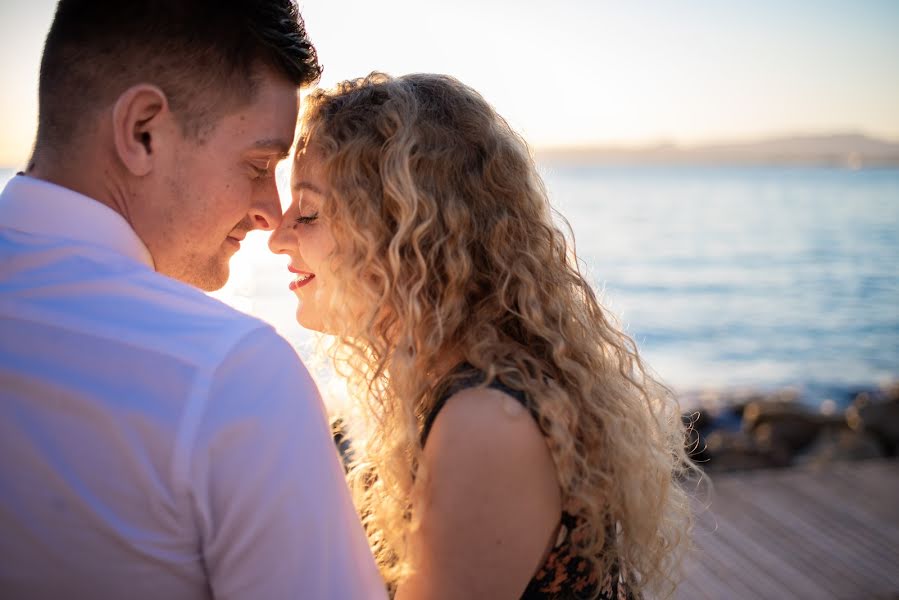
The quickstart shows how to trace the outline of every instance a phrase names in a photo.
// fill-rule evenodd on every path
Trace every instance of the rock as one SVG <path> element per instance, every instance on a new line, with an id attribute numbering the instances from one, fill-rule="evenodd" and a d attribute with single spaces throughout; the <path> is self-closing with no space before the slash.
<path id="1" fill-rule="evenodd" d="M 847 427 L 840 429 L 827 429 L 821 432 L 814 442 L 794 461 L 797 464 L 818 466 L 835 461 L 847 461 L 880 458 L 884 456 L 885 452 L 878 439 L 871 434 L 863 431 L 856 431 Z"/>
<path id="2" fill-rule="evenodd" d="M 821 400 L 817 411 L 808 405 L 798 402 L 799 392 L 793 388 L 771 393 L 748 389 L 731 390 L 723 394 L 707 392 L 699 397 L 701 408 L 683 416 L 687 429 L 687 453 L 703 468 L 714 471 L 781 467 L 793 464 L 818 464 L 831 461 L 863 459 L 897 455 L 899 451 L 899 382 L 888 388 L 858 393 L 850 408 L 843 414 L 841 407 L 851 396 L 838 391 L 836 399 L 832 396 Z"/>
<path id="3" fill-rule="evenodd" d="M 786 399 L 775 396 L 771 396 L 750 401 L 743 410 L 742 415 L 743 429 L 750 432 L 758 425 L 771 419 L 778 418 L 784 415 L 800 415 L 804 416 L 813 414 L 807 407 L 791 399 Z"/>
<path id="4" fill-rule="evenodd" d="M 791 456 L 800 451 L 814 441 L 822 429 L 817 419 L 808 416 L 794 415 L 785 415 L 770 419 L 755 426 L 751 433 L 759 447 L 773 451 L 782 451 Z"/>
<path id="5" fill-rule="evenodd" d="M 892 402 L 899 402 L 899 380 L 885 387 L 883 391 L 885 401 Z"/>
<path id="6" fill-rule="evenodd" d="M 697 428 L 690 418 L 686 415 L 685 420 L 686 431 L 685 448 L 687 454 L 694 462 L 701 463 L 707 462 L 710 457 L 703 432 Z"/>
<path id="7" fill-rule="evenodd" d="M 846 412 L 846 418 L 849 425 L 853 430 L 867 432 L 875 436 L 882 445 L 889 456 L 896 456 L 899 445 L 899 392 L 891 388 L 879 394 L 873 394 L 865 392 L 858 395 Z"/>
<path id="8" fill-rule="evenodd" d="M 712 426 L 714 422 L 714 417 L 708 409 L 700 408 L 684 415 L 684 421 L 685 425 L 699 432 L 704 432 Z"/>
<path id="9" fill-rule="evenodd" d="M 790 456 L 779 449 L 767 449 L 759 447 L 753 437 L 744 432 L 735 432 L 715 431 L 707 436 L 706 451 L 709 456 L 708 463 L 700 464 L 704 468 L 711 471 L 725 471 L 767 468 L 774 468 L 786 466 L 790 463 Z"/>
<path id="10" fill-rule="evenodd" d="M 744 412 L 743 429 L 752 436 L 761 449 L 776 453 L 784 453 L 793 456 L 813 442 L 823 430 L 829 427 L 842 427 L 845 419 L 841 416 L 829 416 L 816 414 L 802 404 L 790 400 L 778 399 L 764 402 L 754 402 L 748 405 Z"/>
<path id="11" fill-rule="evenodd" d="M 711 409 L 703 407 L 682 416 L 686 431 L 685 447 L 688 455 L 694 461 L 701 464 L 707 462 L 711 457 L 707 447 L 706 437 L 713 431 L 732 428 L 731 422 L 732 418 L 729 411 L 725 410 L 723 414 L 721 407 Z"/>

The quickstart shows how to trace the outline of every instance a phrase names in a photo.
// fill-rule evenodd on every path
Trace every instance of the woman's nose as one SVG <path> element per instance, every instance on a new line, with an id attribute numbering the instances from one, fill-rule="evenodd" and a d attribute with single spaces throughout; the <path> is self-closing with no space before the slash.
<path id="1" fill-rule="evenodd" d="M 276 254 L 286 254 L 291 250 L 291 246 L 295 249 L 297 244 L 292 228 L 285 225 L 286 219 L 284 219 L 279 226 L 275 228 L 270 237 L 268 244 L 271 251 Z"/>

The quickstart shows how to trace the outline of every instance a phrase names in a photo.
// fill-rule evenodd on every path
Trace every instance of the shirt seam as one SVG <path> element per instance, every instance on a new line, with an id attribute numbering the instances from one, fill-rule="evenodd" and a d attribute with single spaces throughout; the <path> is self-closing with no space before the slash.
<path id="1" fill-rule="evenodd" d="M 244 340 L 252 334 L 265 329 L 272 329 L 265 323 L 249 323 L 243 328 L 212 346 L 222 348 L 214 360 L 208 362 L 206 367 L 200 369 L 194 378 L 176 433 L 172 469 L 173 486 L 179 497 L 189 497 L 191 492 L 190 473 L 197 433 L 209 403 L 210 390 L 215 373 L 234 349 Z"/>

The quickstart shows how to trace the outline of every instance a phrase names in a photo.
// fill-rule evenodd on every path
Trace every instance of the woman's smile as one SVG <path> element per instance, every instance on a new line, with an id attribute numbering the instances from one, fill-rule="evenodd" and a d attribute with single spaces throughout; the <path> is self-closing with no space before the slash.
<path id="1" fill-rule="evenodd" d="M 289 287 L 290 290 L 296 290 L 310 283 L 315 276 L 314 274 L 296 269 L 291 266 L 288 266 L 288 270 L 292 273 L 297 274 L 294 280 L 290 282 Z"/>

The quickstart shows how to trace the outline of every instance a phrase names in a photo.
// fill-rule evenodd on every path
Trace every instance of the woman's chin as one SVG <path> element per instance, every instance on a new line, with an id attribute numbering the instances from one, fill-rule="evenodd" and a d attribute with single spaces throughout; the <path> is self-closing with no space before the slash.
<path id="1" fill-rule="evenodd" d="M 307 315 L 304 314 L 302 307 L 298 307 L 296 314 L 296 321 L 302 328 L 313 331 L 319 331 L 319 327 L 316 327 L 317 324 L 314 319 L 310 319 Z"/>
<path id="2" fill-rule="evenodd" d="M 307 330 L 325 334 L 331 333 L 327 329 L 321 319 L 314 315 L 311 315 L 303 311 L 302 305 L 297 309 L 296 316 L 296 321 L 301 327 Z"/>

